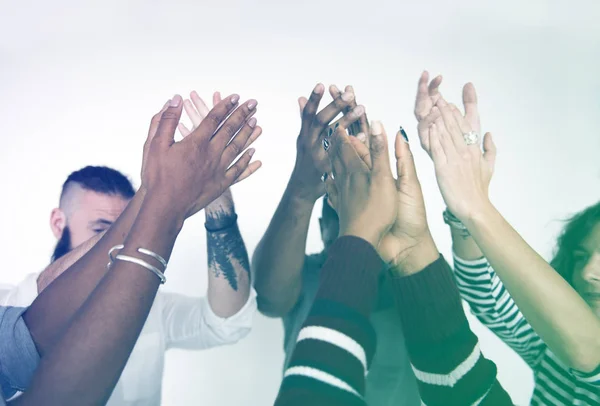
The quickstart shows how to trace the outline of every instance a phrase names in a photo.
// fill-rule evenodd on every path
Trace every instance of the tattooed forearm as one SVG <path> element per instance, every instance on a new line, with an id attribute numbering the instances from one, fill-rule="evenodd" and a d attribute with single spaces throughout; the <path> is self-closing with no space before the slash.
<path id="1" fill-rule="evenodd" d="M 207 238 L 208 260 L 209 269 L 216 278 L 222 277 L 225 278 L 233 290 L 238 291 L 238 281 L 241 273 L 246 273 L 245 277 L 249 278 L 250 267 L 248 254 L 237 224 L 235 214 L 229 214 L 222 212 L 216 212 L 206 216 Z"/>

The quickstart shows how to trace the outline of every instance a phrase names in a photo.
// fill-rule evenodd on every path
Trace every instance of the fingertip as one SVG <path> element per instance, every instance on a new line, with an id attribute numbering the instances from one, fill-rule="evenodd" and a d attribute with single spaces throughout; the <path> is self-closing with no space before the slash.
<path id="1" fill-rule="evenodd" d="M 180 106 L 182 102 L 182 98 L 180 95 L 176 94 L 170 101 L 169 103 L 169 107 L 174 108 L 176 108 Z"/>
<path id="2" fill-rule="evenodd" d="M 321 95 L 324 91 L 324 85 L 322 83 L 318 83 L 313 90 L 313 94 L 314 93 L 317 95 Z"/>

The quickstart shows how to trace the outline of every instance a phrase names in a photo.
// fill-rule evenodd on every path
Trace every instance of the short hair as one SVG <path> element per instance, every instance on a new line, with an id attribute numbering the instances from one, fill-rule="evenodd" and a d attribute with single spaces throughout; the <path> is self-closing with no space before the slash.
<path id="1" fill-rule="evenodd" d="M 600 221 L 600 201 L 574 215 L 566 220 L 566 224 L 557 240 L 554 257 L 549 264 L 571 285 L 575 263 L 573 256 L 573 252 L 590 233 L 593 229 Z"/>
<path id="2" fill-rule="evenodd" d="M 88 190 L 103 194 L 120 196 L 126 199 L 130 199 L 134 196 L 135 192 L 132 184 L 128 178 L 120 172 L 111 168 L 103 166 L 87 166 L 71 173 L 63 184 L 61 194 L 61 200 L 71 184 L 76 184 L 85 190 Z"/>
<path id="3" fill-rule="evenodd" d="M 329 220 L 338 222 L 339 220 L 337 213 L 329 204 L 328 201 L 328 197 L 329 196 L 325 195 L 322 200 L 323 200 L 322 212 L 321 216 L 325 221 Z"/>

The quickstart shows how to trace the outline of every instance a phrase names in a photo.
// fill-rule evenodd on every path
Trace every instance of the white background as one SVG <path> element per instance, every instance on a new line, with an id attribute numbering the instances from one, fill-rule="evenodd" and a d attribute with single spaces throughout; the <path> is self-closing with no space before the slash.
<path id="1" fill-rule="evenodd" d="M 50 210 L 57 205 L 61 184 L 70 172 L 88 164 L 108 165 L 125 172 L 138 184 L 141 152 L 150 118 L 176 92 L 187 96 L 193 88 L 208 99 L 215 89 L 259 100 L 258 118 L 265 131 L 256 146 L 264 166 L 256 175 L 234 188 L 240 224 L 249 252 L 253 251 L 277 205 L 293 165 L 299 122 L 296 98 L 309 94 L 315 83 L 353 84 L 371 119 L 380 119 L 392 134 L 399 124 L 408 129 L 425 193 L 432 231 L 442 253 L 450 255 L 449 235 L 441 219 L 442 205 L 429 159 L 419 148 L 412 111 L 418 75 L 425 68 L 445 76 L 442 90 L 447 99 L 459 104 L 461 85 L 472 80 L 478 89 L 484 131 L 494 132 L 499 152 L 492 193 L 493 202 L 534 248 L 548 258 L 562 218 L 599 199 L 600 105 L 599 3 L 592 1 L 516 1 L 489 2 L 333 1 L 182 2 L 178 1 L 14 1 L 0 0 L 0 90 L 2 111 L 0 122 L 0 212 L 2 216 L 0 282 L 16 283 L 27 273 L 41 270 L 47 264 L 54 242 L 49 226 Z M 282 360 L 282 329 L 279 321 L 258 316 L 252 334 L 238 345 L 199 353 L 174 351 L 168 354 L 163 393 L 165 405 L 264 405 L 272 403 L 280 381 Z M 206 263 L 203 215 L 186 222 L 172 258 L 167 289 L 193 295 L 206 293 Z M 519 406 L 527 403 L 532 389 L 531 375 L 522 361 L 474 322 L 486 354 L 498 363 L 500 379 Z M 313 216 L 307 251 L 314 252 L 321 248 L 317 219 L 319 205 Z"/>

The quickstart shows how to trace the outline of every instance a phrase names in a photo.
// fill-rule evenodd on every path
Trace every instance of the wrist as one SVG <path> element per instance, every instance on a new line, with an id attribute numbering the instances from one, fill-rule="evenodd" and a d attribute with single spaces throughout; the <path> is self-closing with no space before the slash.
<path id="1" fill-rule="evenodd" d="M 370 230 L 364 227 L 356 226 L 349 226 L 345 228 L 340 228 L 339 237 L 346 236 L 351 236 L 359 238 L 367 242 L 376 249 L 378 247 L 383 235 L 384 234 L 375 230 Z"/>
<path id="2" fill-rule="evenodd" d="M 405 277 L 419 272 L 438 259 L 440 254 L 429 232 L 426 237 L 425 237 L 415 245 L 405 251 L 401 257 L 396 259 L 392 267 L 392 271 L 395 275 Z"/>
<path id="3" fill-rule="evenodd" d="M 186 216 L 186 209 L 178 207 L 173 204 L 173 200 L 168 198 L 164 195 L 156 195 L 150 192 L 146 192 L 144 198 L 140 211 L 140 215 L 144 211 L 158 226 L 163 227 L 167 230 L 178 233 L 182 229 Z"/>
<path id="4" fill-rule="evenodd" d="M 499 215 L 499 214 L 495 207 L 491 203 L 490 201 L 485 204 L 481 205 L 479 209 L 473 211 L 461 221 L 465 226 L 470 233 L 471 233 L 482 225 L 488 224 L 495 217 Z"/>
<path id="5" fill-rule="evenodd" d="M 321 189 L 319 183 L 316 187 L 313 185 L 308 185 L 301 180 L 296 169 L 294 169 L 286 190 L 289 195 L 298 201 L 302 203 L 315 205 L 314 204 L 324 193 Z"/>

